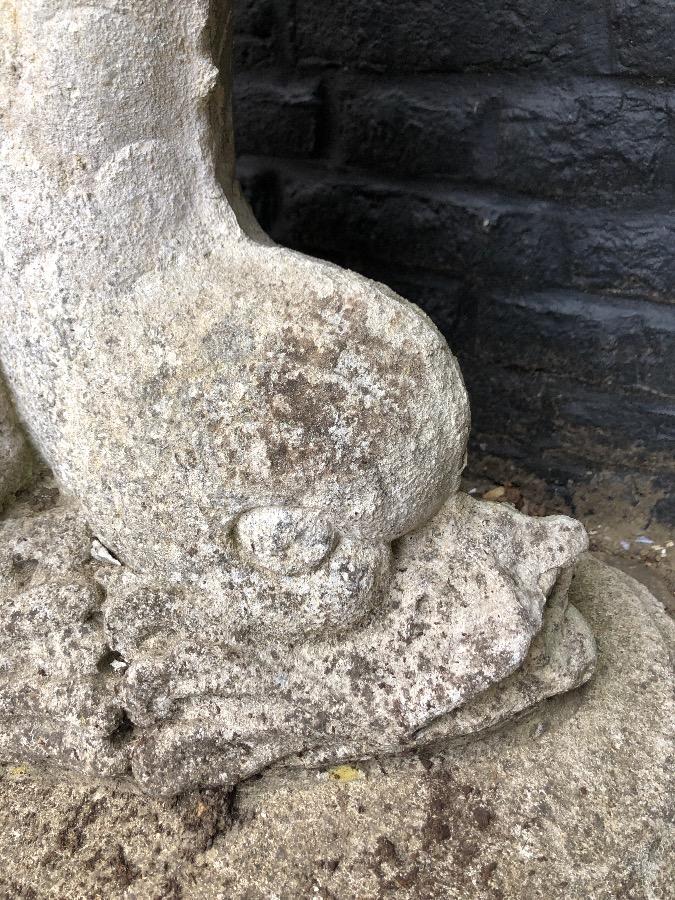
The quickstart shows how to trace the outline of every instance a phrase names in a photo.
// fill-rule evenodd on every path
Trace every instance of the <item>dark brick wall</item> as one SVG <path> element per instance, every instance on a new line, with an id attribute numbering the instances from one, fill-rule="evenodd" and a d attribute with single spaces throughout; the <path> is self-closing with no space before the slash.
<path id="1" fill-rule="evenodd" d="M 474 407 L 474 447 L 553 479 L 581 479 L 598 470 L 651 473 L 664 485 L 672 470 L 675 425 L 675 1 L 668 0 L 238 0 L 235 99 L 240 179 L 262 224 L 278 242 L 332 260 L 385 282 L 429 311 L 461 359 Z"/>

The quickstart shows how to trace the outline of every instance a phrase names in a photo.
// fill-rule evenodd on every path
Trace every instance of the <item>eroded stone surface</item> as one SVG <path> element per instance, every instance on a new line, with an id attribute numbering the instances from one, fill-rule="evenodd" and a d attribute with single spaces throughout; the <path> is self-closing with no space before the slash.
<path id="1" fill-rule="evenodd" d="M 169 582 L 195 583 L 216 601 L 223 593 L 244 595 L 250 618 L 298 635 L 355 624 L 385 595 L 390 543 L 427 521 L 458 487 L 469 426 L 468 401 L 459 368 L 444 339 L 423 312 L 385 287 L 353 273 L 272 245 L 251 221 L 232 179 L 234 156 L 215 60 L 230 28 L 230 3 L 174 0 L 131 8 L 124 0 L 110 0 L 104 10 L 60 0 L 21 0 L 20 15 L 2 17 L 8 47 L 0 71 L 11 111 L 0 145 L 1 237 L 4 263 L 0 276 L 0 355 L 21 419 L 63 485 L 81 502 L 97 539 L 130 568 Z M 307 571 L 289 572 L 281 590 L 276 575 L 284 560 L 255 560 L 235 538 L 240 517 L 283 507 L 321 518 L 338 539 L 339 569 L 307 593 Z M 275 615 L 271 598 L 282 594 L 283 618 Z"/>
<path id="2" fill-rule="evenodd" d="M 13 494 L 30 476 L 32 459 L 28 445 L 22 432 L 17 423 L 15 414 L 5 388 L 0 377 L 0 511 Z"/>
<path id="3" fill-rule="evenodd" d="M 280 632 L 262 640 L 256 626 L 237 620 L 232 598 L 224 594 L 218 603 L 195 587 L 150 583 L 124 566 L 92 558 L 92 533 L 75 503 L 60 501 L 48 509 L 32 509 L 28 501 L 11 508 L 0 525 L 1 608 L 0 636 L 2 759 L 46 761 L 92 774 L 131 778 L 149 792 L 169 795 L 200 784 L 229 786 L 284 758 L 313 765 L 398 752 L 451 735 L 476 733 L 554 693 L 582 684 L 591 675 L 595 657 L 593 636 L 567 599 L 571 563 L 587 544 L 581 525 L 563 517 L 531 519 L 506 506 L 481 502 L 457 493 L 430 523 L 395 544 L 393 575 L 385 607 L 353 628 L 299 641 Z"/>
<path id="4" fill-rule="evenodd" d="M 14 0 L 0 10 L 3 130 L 0 140 L 0 358 L 17 412 L 69 499 L 46 511 L 11 508 L 0 527 L 3 753 L 131 779 L 150 792 L 172 794 L 197 784 L 229 786 L 284 758 L 310 764 L 397 752 L 448 734 L 472 733 L 591 676 L 595 648 L 589 630 L 565 600 L 571 567 L 587 543 L 582 527 L 563 517 L 533 520 L 457 493 L 466 452 L 470 412 L 461 373 L 444 339 L 424 314 L 381 284 L 269 243 L 238 196 L 225 85 L 214 67 L 231 29 L 230 3 L 201 0 L 108 0 L 101 8 L 62 0 Z"/>
<path id="5" fill-rule="evenodd" d="M 9 896 L 88 898 L 157 897 L 232 898 L 361 897 L 367 900 L 388 896 L 437 900 L 549 898 L 555 900 L 667 899 L 672 894 L 674 849 L 671 819 L 673 722 L 672 673 L 673 625 L 647 591 L 630 578 L 588 559 L 579 568 L 569 595 L 597 635 L 599 658 L 595 677 L 579 691 L 549 700 L 523 719 L 473 741 L 404 758 L 388 758 L 334 772 L 274 772 L 243 786 L 234 797 L 218 792 L 199 792 L 170 803 L 130 794 L 114 786 L 47 779 L 28 764 L 2 768 L 0 783 L 0 888 Z"/>

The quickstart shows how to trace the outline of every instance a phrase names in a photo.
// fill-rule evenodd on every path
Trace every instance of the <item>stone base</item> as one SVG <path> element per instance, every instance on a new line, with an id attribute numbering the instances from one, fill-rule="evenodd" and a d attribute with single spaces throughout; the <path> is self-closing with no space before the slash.
<path id="1" fill-rule="evenodd" d="M 668 823 L 673 788 L 672 759 L 673 708 L 670 659 L 675 629 L 651 595 L 631 578 L 586 557 L 572 587 L 571 598 L 596 634 L 599 654 L 595 677 L 578 691 L 546 701 L 516 723 L 446 748 L 325 771 L 275 770 L 229 794 L 219 791 L 192 793 L 170 802 L 150 799 L 105 783 L 53 780 L 28 766 L 3 767 L 0 844 L 2 896 L 12 897 L 209 898 L 385 897 L 580 900 L 622 897 L 661 900 L 673 895 L 673 834 Z"/>
<path id="2" fill-rule="evenodd" d="M 564 517 L 530 518 L 505 505 L 477 501 L 462 493 L 452 496 L 429 523 L 395 543 L 390 581 L 376 608 L 353 627 L 300 636 L 261 634 L 232 618 L 232 597 L 136 573 L 119 563 L 92 534 L 78 505 L 61 498 L 46 510 L 40 498 L 48 481 L 41 481 L 0 519 L 0 763 L 56 766 L 90 776 L 117 778 L 157 796 L 170 796 L 199 787 L 228 788 L 280 762 L 311 768 L 387 756 L 486 731 L 546 698 L 584 684 L 592 675 L 596 652 L 593 634 L 568 598 L 573 562 L 587 544 L 582 525 Z M 282 609 L 283 579 L 271 593 L 261 595 L 274 616 Z M 337 574 L 343 571 L 339 544 Z M 326 578 L 322 568 L 311 577 Z"/>

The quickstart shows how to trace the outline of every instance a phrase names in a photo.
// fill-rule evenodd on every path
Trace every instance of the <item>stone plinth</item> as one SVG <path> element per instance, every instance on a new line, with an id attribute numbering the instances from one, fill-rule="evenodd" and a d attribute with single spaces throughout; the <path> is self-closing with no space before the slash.
<path id="1" fill-rule="evenodd" d="M 505 721 L 543 699 L 583 684 L 593 675 L 595 640 L 581 614 L 567 601 L 574 560 L 587 542 L 582 526 L 564 517 L 529 518 L 507 505 L 478 501 L 456 493 L 430 523 L 397 542 L 392 552 L 392 580 L 387 599 L 355 628 L 306 636 L 233 625 L 231 594 L 214 599 L 180 583 L 159 588 L 116 560 L 93 535 L 77 504 L 54 489 L 49 477 L 28 489 L 0 520 L 0 759 L 11 763 L 46 764 L 96 777 L 115 777 L 154 795 L 171 796 L 196 787 L 229 787 L 282 761 L 301 766 L 331 765 L 432 746 L 438 741 L 475 734 Z M 325 583 L 335 571 L 337 601 L 341 577 L 350 575 L 337 545 L 331 563 L 317 570 Z M 271 614 L 286 615 L 282 587 L 266 596 Z"/>
<path id="2" fill-rule="evenodd" d="M 203 790 L 167 804 L 99 782 L 51 780 L 30 766 L 3 767 L 0 854 L 4 862 L 0 885 L 7 896 L 130 897 L 258 898 L 277 897 L 443 898 L 585 900 L 619 898 L 666 900 L 673 883 L 671 824 L 673 707 L 669 655 L 673 648 L 673 625 L 649 593 L 630 578 L 587 557 L 579 567 L 570 595 L 597 635 L 599 656 L 595 677 L 578 691 L 544 702 L 520 722 L 441 750 L 334 770 L 298 771 L 278 769 L 230 794 Z"/>

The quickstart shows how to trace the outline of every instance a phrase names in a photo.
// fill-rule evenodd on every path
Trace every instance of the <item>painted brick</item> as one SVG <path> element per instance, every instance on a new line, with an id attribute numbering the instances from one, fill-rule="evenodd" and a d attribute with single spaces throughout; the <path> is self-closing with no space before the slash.
<path id="1" fill-rule="evenodd" d="M 675 302 L 675 255 L 672 248 L 675 244 L 675 214 L 658 212 L 593 209 L 578 209 L 570 212 L 566 219 L 565 232 L 571 260 L 571 284 L 589 292 L 606 292 Z"/>
<path id="2" fill-rule="evenodd" d="M 476 298 L 475 327 L 471 343 L 465 350 L 488 363 L 511 367 L 524 373 L 542 371 L 565 378 L 570 376 L 602 390 L 629 388 L 633 391 L 675 397 L 675 385 L 670 368 L 663 360 L 675 360 L 675 307 L 638 300 L 585 294 L 569 291 L 553 291 L 544 293 L 501 295 L 483 295 Z"/>
<path id="3" fill-rule="evenodd" d="M 641 88 L 606 79 L 576 79 L 558 84 L 534 81 L 526 77 L 450 76 L 441 79 L 353 78 L 342 82 L 338 132 L 341 143 L 341 160 L 348 165 L 406 176 L 442 176 L 452 180 L 491 184 L 501 189 L 543 197 L 566 198 L 570 196 L 596 197 L 614 204 L 631 197 L 658 196 L 674 159 L 670 123 L 675 97 L 673 90 Z"/>
<path id="4" fill-rule="evenodd" d="M 363 270 L 365 260 L 382 263 L 403 259 L 411 267 L 445 273 L 480 283 L 492 279 L 508 279 L 509 283 L 522 285 L 561 284 L 566 276 L 567 257 L 558 215 L 545 204 L 525 202 L 504 203 L 500 200 L 464 192 L 424 190 L 412 186 L 377 184 L 335 178 L 330 171 L 313 170 L 311 174 L 285 170 L 282 179 L 282 201 L 280 218 L 272 227 L 273 235 L 279 242 Z"/>
<path id="5" fill-rule="evenodd" d="M 609 36 L 603 5 L 596 0 L 577 0 L 573 3 L 550 0 L 474 0 L 470 3 L 444 0 L 333 0 L 329 3 L 318 0 L 296 0 L 296 46 L 299 59 L 306 63 L 320 62 L 393 71 L 459 71 L 467 69 L 560 69 L 583 73 L 608 71 L 610 64 Z"/>
<path id="6" fill-rule="evenodd" d="M 523 373 L 517 370 L 496 366 L 486 367 L 484 362 L 462 357 L 462 364 L 473 409 L 473 446 L 481 452 L 509 458 L 546 478 L 563 481 L 569 478 L 581 480 L 593 473 L 613 466 L 624 471 L 643 471 L 651 475 L 672 473 L 672 460 L 675 449 L 675 404 L 662 399 L 594 389 L 576 381 L 539 372 Z"/>
<path id="7" fill-rule="evenodd" d="M 275 65 L 282 61 L 284 55 L 282 37 L 286 24 L 279 14 L 274 0 L 236 0 L 235 7 L 234 62 L 236 70 L 241 70 Z"/>
<path id="8" fill-rule="evenodd" d="M 631 74 L 670 78 L 675 78 L 675 4 L 670 0 L 613 0 L 611 17 L 612 37 L 616 50 L 618 61 L 622 69 Z"/>
<path id="9" fill-rule="evenodd" d="M 234 111 L 237 124 L 237 149 L 242 155 L 253 153 L 264 156 L 299 157 L 311 157 L 315 151 L 320 110 L 316 80 L 290 81 L 274 80 L 250 76 L 240 78 L 235 82 L 234 97 Z"/>

